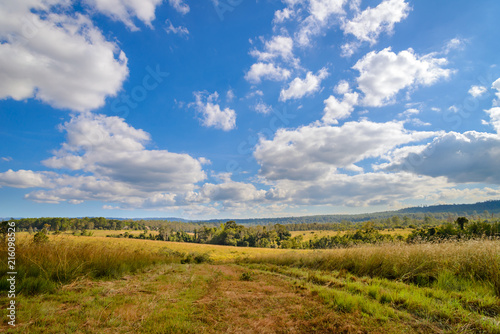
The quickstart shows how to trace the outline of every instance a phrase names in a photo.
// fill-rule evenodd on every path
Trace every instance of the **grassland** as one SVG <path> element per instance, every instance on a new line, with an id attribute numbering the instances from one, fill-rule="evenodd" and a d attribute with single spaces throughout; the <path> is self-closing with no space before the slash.
<path id="1" fill-rule="evenodd" d="M 315 238 L 330 237 L 338 235 L 343 235 L 348 232 L 342 231 L 338 231 L 324 230 L 320 231 L 314 230 L 309 231 L 292 231 L 291 234 L 292 237 L 302 236 L 302 240 L 305 241 L 311 240 Z M 406 238 L 414 229 L 406 228 L 408 229 L 389 229 L 378 231 L 382 234 L 393 235 L 400 235 Z"/>
<path id="2" fill-rule="evenodd" d="M 6 310 L 7 300 L 5 290 L 0 297 L 1 331 L 16 333 L 318 333 L 500 333 L 500 242 L 489 240 L 415 245 L 397 244 L 322 251 L 248 248 L 129 239 L 62 235 L 52 236 L 50 242 L 38 245 L 29 242 L 29 236 L 20 234 L 18 245 L 18 278 L 25 277 L 18 287 L 17 328 L 7 326 Z"/>

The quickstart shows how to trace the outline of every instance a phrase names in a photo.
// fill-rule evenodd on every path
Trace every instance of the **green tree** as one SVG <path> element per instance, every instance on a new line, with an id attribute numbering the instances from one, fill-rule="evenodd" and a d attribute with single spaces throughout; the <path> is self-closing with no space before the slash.
<path id="1" fill-rule="evenodd" d="M 465 217 L 458 217 L 456 221 L 456 223 L 460 228 L 460 230 L 464 230 L 465 225 L 469 222 L 467 218 Z"/>

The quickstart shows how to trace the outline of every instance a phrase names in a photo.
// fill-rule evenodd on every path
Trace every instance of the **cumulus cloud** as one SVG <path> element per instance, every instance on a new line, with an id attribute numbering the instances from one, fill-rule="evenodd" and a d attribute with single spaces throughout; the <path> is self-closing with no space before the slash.
<path id="1" fill-rule="evenodd" d="M 492 84 L 492 88 L 497 90 L 496 95 L 499 100 L 500 98 L 500 78 L 498 79 Z"/>
<path id="2" fill-rule="evenodd" d="M 345 81 L 341 81 L 334 89 L 336 93 L 344 95 L 342 101 L 339 100 L 335 97 L 333 95 L 324 101 L 325 104 L 324 113 L 322 120 L 325 124 L 338 124 L 338 119 L 344 119 L 350 116 L 356 105 L 358 104 L 359 94 L 355 92 L 350 92 L 349 84 Z"/>
<path id="3" fill-rule="evenodd" d="M 270 61 L 274 60 L 280 56 L 283 60 L 291 60 L 293 57 L 293 51 L 292 53 L 293 46 L 293 42 L 292 38 L 285 36 L 274 36 L 271 40 L 266 42 L 264 47 L 264 51 L 259 51 L 255 49 L 250 52 L 251 55 L 255 57 L 260 61 Z"/>
<path id="4" fill-rule="evenodd" d="M 300 46 L 309 46 L 311 43 L 311 38 L 322 33 L 323 29 L 329 25 L 333 19 L 331 18 L 337 18 L 338 22 L 340 17 L 345 13 L 343 7 L 347 0 L 309 0 L 307 3 L 307 11 L 309 15 L 301 22 L 299 30 L 295 35 L 296 40 Z M 297 1 L 291 4 L 300 3 Z"/>
<path id="5" fill-rule="evenodd" d="M 440 79 L 449 77 L 451 73 L 450 69 L 441 68 L 448 63 L 445 58 L 435 58 L 433 54 L 430 54 L 422 56 L 416 55 L 412 49 L 402 51 L 397 54 L 391 51 L 391 48 L 387 48 L 379 52 L 373 51 L 367 54 L 352 67 L 361 73 L 357 79 L 358 87 L 364 94 L 363 103 L 368 106 L 381 106 L 391 103 L 396 94 L 402 89 L 414 87 L 420 85 L 428 86 L 436 82 Z"/>
<path id="6" fill-rule="evenodd" d="M 26 199 L 47 203 L 57 203 L 66 201 L 77 204 L 83 201 L 94 200 L 120 204 L 122 208 L 138 208 L 152 205 L 150 198 L 154 198 L 156 202 L 171 205 L 180 205 L 185 195 L 198 189 L 197 183 L 202 181 L 207 177 L 201 166 L 209 161 L 203 158 L 196 159 L 187 154 L 172 153 L 165 150 L 149 150 L 145 146 L 150 140 L 150 135 L 142 130 L 131 127 L 120 118 L 88 113 L 83 113 L 73 117 L 61 126 L 61 130 L 66 131 L 66 140 L 58 151 L 54 151 L 54 156 L 42 162 L 45 166 L 58 170 L 53 172 L 22 170 L 15 171 L 9 170 L 0 174 L 0 186 L 23 188 L 43 188 L 26 194 Z"/>
<path id="7" fill-rule="evenodd" d="M 488 110 L 486 110 L 486 112 L 490 117 L 490 123 L 494 128 L 496 130 L 497 134 L 500 134 L 500 107 L 495 107 Z"/>
<path id="8" fill-rule="evenodd" d="M 376 43 L 379 36 L 382 32 L 392 33 L 395 24 L 400 22 L 407 17 L 410 10 L 409 4 L 403 0 L 384 0 L 377 6 L 373 8 L 369 7 L 357 15 L 354 19 L 345 21 L 342 26 L 345 34 L 353 34 L 358 40 L 368 42 L 372 45 Z"/>
<path id="9" fill-rule="evenodd" d="M 398 173 L 382 173 L 367 173 L 354 175 L 338 174 L 331 174 L 319 180 L 312 181 L 292 180 L 279 180 L 272 189 L 266 195 L 269 200 L 278 200 L 282 203 L 292 203 L 296 205 L 324 205 L 361 207 L 359 206 L 390 205 L 409 199 L 427 199 L 431 196 L 439 196 L 440 191 L 454 185 L 447 182 L 445 178 L 434 178 L 402 172 Z"/>
<path id="10" fill-rule="evenodd" d="M 295 78 L 289 85 L 287 89 L 282 89 L 280 93 L 280 101 L 286 101 L 290 99 L 299 99 L 305 96 L 311 95 L 316 92 L 320 90 L 322 80 L 326 78 L 329 74 L 326 68 L 322 68 L 315 76 L 312 72 L 307 72 L 305 79 Z"/>
<path id="11" fill-rule="evenodd" d="M 255 111 L 256 111 L 263 114 L 267 114 L 271 112 L 272 111 L 272 107 L 268 105 L 261 101 L 259 101 L 254 107 Z"/>
<path id="12" fill-rule="evenodd" d="M 281 68 L 280 66 L 276 66 L 271 63 L 265 63 L 259 62 L 252 65 L 249 71 L 246 73 L 245 78 L 248 81 L 253 84 L 258 84 L 263 80 L 282 81 L 288 79 L 292 73 L 289 70 Z"/>
<path id="13" fill-rule="evenodd" d="M 151 23 L 155 18 L 155 10 L 157 6 L 161 4 L 162 0 L 144 0 L 140 1 L 128 0 L 84 0 L 84 2 L 99 12 L 110 17 L 111 18 L 116 21 L 120 21 L 127 25 L 132 30 L 138 30 L 137 26 L 133 23 L 133 18 L 136 17 L 145 24 L 151 27 Z"/>
<path id="14" fill-rule="evenodd" d="M 190 11 L 190 7 L 183 1 L 185 0 L 169 0 L 169 4 L 178 12 L 184 15 L 188 13 Z"/>
<path id="15" fill-rule="evenodd" d="M 67 133 L 66 141 L 53 157 L 43 161 L 44 165 L 57 169 L 80 170 L 91 173 L 98 178 L 107 178 L 111 181 L 122 182 L 138 189 L 173 192 L 193 189 L 195 183 L 203 180 L 206 176 L 201 167 L 201 162 L 186 154 L 179 154 L 161 150 L 147 150 L 144 145 L 150 141 L 150 135 L 142 130 L 131 127 L 120 118 L 86 113 L 74 117 L 68 122 L 62 125 L 61 129 Z"/>
<path id="16" fill-rule="evenodd" d="M 495 184 L 500 184 L 500 171 L 497 167 L 500 163 L 500 137 L 496 134 L 483 133 L 471 131 L 462 134 L 454 132 L 444 133 L 434 138 L 432 142 L 426 145 L 417 147 L 413 150 L 394 152 L 390 158 L 390 162 L 379 167 L 388 171 L 398 171 L 402 170 L 421 175 L 425 175 L 433 177 L 445 177 L 452 182 L 462 183 L 477 182 Z"/>
<path id="17" fill-rule="evenodd" d="M 367 158 L 378 157 L 400 145 L 420 141 L 434 135 L 434 132 L 418 132 L 405 130 L 402 123 L 398 122 L 378 123 L 367 121 L 349 122 L 340 126 L 317 126 L 311 125 L 292 130 L 279 129 L 272 140 L 261 139 L 255 150 L 254 155 L 261 166 L 260 175 L 269 180 L 279 180 L 283 179 L 308 181 L 319 180 L 335 172 L 340 168 L 359 170 L 354 164 Z"/>
<path id="18" fill-rule="evenodd" d="M 474 85 L 473 87 L 472 85 L 468 92 L 471 96 L 475 97 L 475 98 L 480 96 L 487 92 L 487 91 L 486 87 L 482 86 L 480 86 Z"/>
<path id="19" fill-rule="evenodd" d="M 0 186 L 4 186 L 18 188 L 42 187 L 46 185 L 48 181 L 45 173 L 34 172 L 30 170 L 22 170 L 14 171 L 10 168 L 9 170 L 0 174 Z"/>
<path id="20" fill-rule="evenodd" d="M 219 96 L 217 92 L 209 95 L 205 92 L 196 92 L 194 93 L 196 100 L 194 103 L 195 108 L 201 115 L 202 125 L 208 127 L 212 127 L 226 131 L 233 130 L 236 126 L 236 114 L 234 110 L 227 107 L 222 111 L 218 103 Z"/>
<path id="21" fill-rule="evenodd" d="M 104 105 L 106 97 L 115 95 L 121 88 L 123 82 L 128 75 L 127 58 L 115 43 L 107 41 L 99 29 L 86 17 L 78 13 L 71 16 L 53 12 L 54 5 L 66 5 L 66 2 L 55 1 L 23 1 L 7 0 L 0 3 L 0 39 L 4 42 L 0 43 L 0 99 L 10 98 L 20 100 L 35 98 L 49 104 L 54 107 L 82 111 L 94 109 Z"/>

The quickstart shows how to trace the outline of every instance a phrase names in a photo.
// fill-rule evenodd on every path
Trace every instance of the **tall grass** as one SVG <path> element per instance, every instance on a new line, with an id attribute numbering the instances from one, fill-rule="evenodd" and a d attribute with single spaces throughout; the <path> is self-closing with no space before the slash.
<path id="1" fill-rule="evenodd" d="M 500 240 L 476 240 L 461 242 L 457 241 L 436 244 L 428 243 L 410 245 L 406 244 L 387 244 L 380 246 L 366 246 L 354 248 L 312 252 L 307 254 L 290 252 L 283 254 L 257 256 L 248 258 L 244 261 L 251 263 L 268 263 L 280 265 L 329 271 L 333 270 L 346 271 L 358 276 L 378 277 L 412 283 L 423 286 L 429 286 L 436 283 L 445 284 L 451 280 L 456 284 L 466 281 L 480 282 L 490 286 L 494 289 L 496 295 L 500 298 Z"/>
<path id="2" fill-rule="evenodd" d="M 159 263 L 179 262 L 182 258 L 182 254 L 166 251 L 153 251 L 133 249 L 113 244 L 93 242 L 75 242 L 70 240 L 60 239 L 42 243 L 36 243 L 25 240 L 17 242 L 16 249 L 17 292 L 31 294 L 54 291 L 59 285 L 71 282 L 81 277 L 98 278 L 116 278 L 128 272 L 134 272 L 151 265 Z M 6 260 L 2 260 L 0 271 L 0 290 L 8 290 L 8 285 L 5 277 L 8 270 Z M 6 254 L 5 244 L 0 246 L 0 254 Z"/>

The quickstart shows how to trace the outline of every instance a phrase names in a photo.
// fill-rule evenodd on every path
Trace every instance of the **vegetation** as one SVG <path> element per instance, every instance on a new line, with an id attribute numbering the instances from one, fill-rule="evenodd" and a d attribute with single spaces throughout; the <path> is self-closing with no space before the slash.
<path id="1" fill-rule="evenodd" d="M 364 332 L 377 333 L 426 333 L 435 332 L 500 333 L 500 243 L 496 240 L 445 239 L 438 242 L 386 243 L 379 245 L 364 245 L 332 250 L 295 250 L 235 247 L 206 244 L 123 238 L 84 237 L 62 234 L 47 234 L 48 241 L 34 243 L 34 234 L 18 233 L 17 249 L 18 291 L 18 326 L 8 330 L 17 333 L 108 332 L 163 333 L 275 332 L 354 333 Z M 216 228 L 219 240 L 239 240 L 232 231 L 242 229 L 232 222 L 223 230 Z M 453 227 L 465 234 L 474 223 L 469 222 Z M 1 282 L 5 282 L 5 265 L 2 261 Z M 5 308 L 1 308 L 0 315 L 6 326 Z M 0 304 L 5 305 L 7 294 L 1 293 Z M 373 233 L 368 224 L 362 233 Z"/>
<path id="2" fill-rule="evenodd" d="M 380 226 L 372 222 L 365 222 L 356 231 L 348 230 L 332 235 L 315 236 L 304 241 L 303 235 L 299 234 L 293 237 L 286 225 L 277 224 L 273 226 L 253 226 L 247 227 L 237 224 L 233 221 L 226 222 L 218 227 L 202 227 L 189 234 L 183 231 L 177 231 L 161 226 L 157 234 L 148 233 L 147 229 L 138 236 L 127 232 L 117 235 L 107 235 L 110 237 L 147 239 L 180 242 L 212 244 L 245 247 L 275 248 L 290 249 L 327 249 L 351 247 L 364 244 L 375 244 L 401 242 L 432 241 L 446 240 L 452 238 L 473 239 L 489 237 L 500 237 L 500 223 L 484 221 L 469 222 L 466 217 L 460 217 L 453 223 L 445 223 L 441 225 L 426 225 L 413 231 L 408 235 L 399 234 L 395 231 L 391 233 L 381 233 Z M 399 219 L 394 219 L 395 224 L 399 223 Z"/>
<path id="3" fill-rule="evenodd" d="M 59 286 L 70 283 L 82 277 L 111 279 L 117 278 L 126 273 L 134 273 L 157 263 L 199 263 L 208 261 L 208 255 L 195 253 L 187 253 L 163 249 L 154 252 L 146 250 L 131 249 L 126 247 L 101 243 L 79 243 L 69 239 L 61 239 L 57 238 L 49 241 L 49 237 L 44 232 L 38 232 L 34 237 L 33 242 L 26 239 L 17 241 L 16 250 L 17 292 L 29 294 L 52 292 Z M 2 261 L 0 269 L 0 291 L 7 291 L 9 287 L 7 280 L 9 270 L 6 261 Z M 1 254 L 7 254 L 7 245 L 3 242 L 0 246 Z"/>

